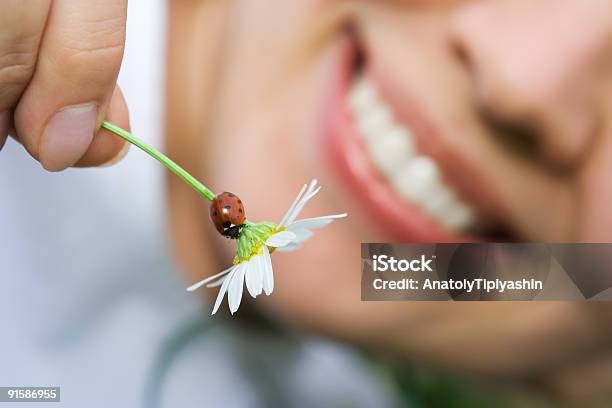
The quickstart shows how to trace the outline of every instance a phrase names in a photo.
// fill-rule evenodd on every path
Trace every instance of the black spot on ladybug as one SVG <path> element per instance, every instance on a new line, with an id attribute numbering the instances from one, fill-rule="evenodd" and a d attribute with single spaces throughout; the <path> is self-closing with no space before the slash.
<path id="1" fill-rule="evenodd" d="M 237 201 L 238 204 L 242 204 L 242 202 L 239 198 Z"/>
<path id="2" fill-rule="evenodd" d="M 227 205 L 223 207 L 223 209 L 228 210 L 232 209 L 231 208 L 231 206 L 229 205 Z"/>
<path id="3" fill-rule="evenodd" d="M 242 208 L 239 208 L 238 210 L 241 214 L 243 212 Z"/>
<path id="4" fill-rule="evenodd" d="M 216 217 L 217 216 L 217 212 L 215 210 L 213 213 L 213 217 Z"/>
<path id="5" fill-rule="evenodd" d="M 227 196 L 229 197 L 233 197 L 236 195 L 232 193 L 228 193 Z"/>
<path id="6" fill-rule="evenodd" d="M 231 222 L 230 221 L 226 221 L 222 224 L 224 228 L 229 228 L 231 226 Z"/>

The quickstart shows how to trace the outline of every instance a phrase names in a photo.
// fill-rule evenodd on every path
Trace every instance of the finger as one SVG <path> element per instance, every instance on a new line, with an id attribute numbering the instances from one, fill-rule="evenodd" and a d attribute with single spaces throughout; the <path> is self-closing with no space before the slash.
<path id="1" fill-rule="evenodd" d="M 2 8 L 0 15 L 0 111 L 2 115 L 14 107 L 30 80 L 34 72 L 40 42 L 49 10 L 51 0 L 5 0 L 1 2 Z M 4 135 L 0 135 L 1 140 Z"/>
<path id="2" fill-rule="evenodd" d="M 31 155 L 50 171 L 59 171 L 77 163 L 87 151 L 102 120 L 106 115 L 107 107 L 113 93 L 123 53 L 125 36 L 126 0 L 55 0 L 52 4 L 50 14 L 41 44 L 35 72 L 16 109 L 15 118 L 16 129 L 20 139 Z"/>
<path id="3" fill-rule="evenodd" d="M 0 151 L 7 138 L 11 122 L 12 109 L 22 94 L 33 74 L 41 38 L 49 10 L 50 0 L 4 0 L 2 4 L 2 13 L 0 13 L 0 143 Z"/>
<path id="4" fill-rule="evenodd" d="M 77 167 L 89 167 L 114 164 L 122 159 L 128 151 L 129 144 L 119 137 L 111 133 L 104 129 L 100 129 L 96 134 L 86 153 L 83 156 L 76 164 Z M 129 131 L 129 116 L 126 103 L 120 88 L 116 87 L 108 108 L 107 115 L 107 120 Z"/>

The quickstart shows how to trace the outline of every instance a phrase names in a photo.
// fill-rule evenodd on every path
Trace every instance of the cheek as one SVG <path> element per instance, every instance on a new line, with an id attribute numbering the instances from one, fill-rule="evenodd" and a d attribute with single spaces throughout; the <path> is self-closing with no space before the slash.
<path id="1" fill-rule="evenodd" d="M 293 252 L 275 254 L 274 265 L 276 286 L 274 296 L 269 299 L 285 315 L 307 324 L 328 320 L 335 320 L 332 315 L 347 316 L 347 309 L 359 308 L 360 299 L 360 247 L 359 242 L 347 235 L 344 226 L 334 223 L 325 230 L 320 230 L 298 250 Z M 338 305 L 331 309 L 329 305 Z"/>
<path id="2" fill-rule="evenodd" d="M 275 99 L 266 94 L 259 95 L 257 103 L 245 104 L 242 93 L 233 93 L 234 86 L 228 86 L 223 98 L 226 102 L 222 106 L 215 120 L 209 143 L 205 147 L 205 152 L 210 169 L 208 178 L 215 188 L 233 191 L 240 196 L 244 204 L 248 219 L 255 221 L 265 220 L 278 221 L 288 208 L 302 184 L 314 177 L 320 178 L 323 172 L 316 143 L 319 138 L 316 118 L 320 104 L 320 74 L 316 69 L 307 74 L 282 81 L 283 89 L 277 89 Z M 243 93 L 258 94 L 257 87 L 249 88 L 250 83 L 241 88 Z M 231 166 L 223 166 L 223 157 L 233 157 Z"/>
<path id="3" fill-rule="evenodd" d="M 354 221 L 349 214 L 349 218 L 337 221 L 323 229 L 315 231 L 315 236 L 303 244 L 299 250 L 287 253 L 275 253 L 273 257 L 275 288 L 273 296 L 262 299 L 262 303 L 273 313 L 277 314 L 291 322 L 336 336 L 367 341 L 374 334 L 391 331 L 399 313 L 392 302 L 361 302 L 360 240 L 350 222 Z"/>

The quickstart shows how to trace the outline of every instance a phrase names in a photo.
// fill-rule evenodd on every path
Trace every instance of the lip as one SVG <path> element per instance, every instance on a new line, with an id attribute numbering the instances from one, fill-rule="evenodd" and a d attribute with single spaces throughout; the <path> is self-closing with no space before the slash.
<path id="1" fill-rule="evenodd" d="M 322 105 L 322 123 L 320 147 L 323 159 L 327 166 L 337 178 L 346 191 L 363 210 L 370 219 L 374 220 L 373 224 L 391 239 L 401 241 L 426 242 L 476 242 L 480 240 L 468 235 L 451 232 L 411 203 L 397 195 L 389 184 L 373 166 L 358 134 L 345 102 L 345 97 L 352 78 L 353 66 L 356 55 L 356 47 L 348 36 L 341 40 L 337 54 L 337 61 L 328 81 Z M 425 124 L 424 120 L 420 118 L 413 123 Z M 419 126 L 418 131 L 427 131 L 424 126 Z M 433 146 L 425 146 L 428 152 L 433 150 Z"/>

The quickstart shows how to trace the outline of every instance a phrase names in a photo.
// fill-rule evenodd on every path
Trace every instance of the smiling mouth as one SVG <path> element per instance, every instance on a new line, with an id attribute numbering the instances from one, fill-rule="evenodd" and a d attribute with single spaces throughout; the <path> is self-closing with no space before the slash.
<path id="1" fill-rule="evenodd" d="M 460 164 L 435 145 L 435 138 L 425 117 L 418 112 L 416 105 L 409 121 L 405 115 L 398 121 L 392 104 L 386 101 L 375 82 L 357 62 L 355 43 L 346 38 L 339 48 L 337 69 L 330 80 L 323 108 L 324 121 L 322 150 L 328 165 L 339 178 L 341 183 L 365 210 L 366 218 L 371 220 L 391 239 L 419 242 L 459 242 L 487 240 L 507 241 L 512 239 L 507 229 L 491 222 L 492 206 L 479 190 L 478 182 L 470 178 Z"/>
<path id="2" fill-rule="evenodd" d="M 440 167 L 434 158 L 418 150 L 414 134 L 409 127 L 396 121 L 390 107 L 380 96 L 373 81 L 366 78 L 361 74 L 354 78 L 346 95 L 346 101 L 356 128 L 372 165 L 389 184 L 397 195 L 410 203 L 445 227 L 453 231 L 465 231 L 474 230 L 476 226 L 476 210 L 459 198 L 458 194 L 444 179 Z"/>

